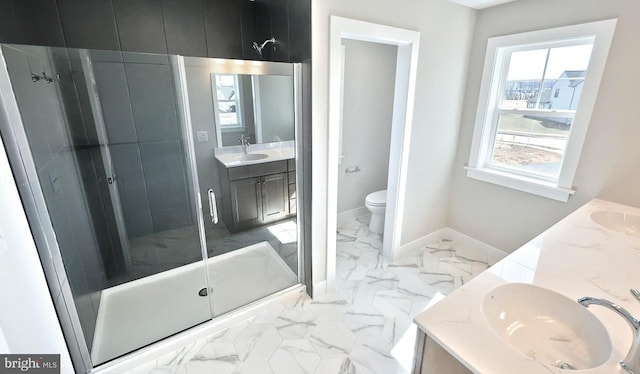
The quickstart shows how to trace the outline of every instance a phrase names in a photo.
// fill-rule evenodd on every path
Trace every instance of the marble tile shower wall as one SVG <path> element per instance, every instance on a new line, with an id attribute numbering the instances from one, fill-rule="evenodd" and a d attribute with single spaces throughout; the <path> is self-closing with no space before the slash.
<path id="1" fill-rule="evenodd" d="M 181 141 L 181 132 L 178 119 L 174 86 L 168 56 L 150 55 L 100 51 L 91 53 L 96 82 L 116 176 L 116 181 L 120 194 L 128 236 L 132 238 L 187 226 L 193 224 L 193 214 L 189 198 L 186 168 L 184 160 L 184 146 Z"/>

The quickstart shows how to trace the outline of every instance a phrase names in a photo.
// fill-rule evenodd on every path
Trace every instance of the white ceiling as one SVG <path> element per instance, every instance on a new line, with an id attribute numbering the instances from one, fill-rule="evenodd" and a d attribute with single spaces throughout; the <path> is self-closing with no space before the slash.
<path id="1" fill-rule="evenodd" d="M 476 9 L 482 9 L 494 6 L 501 4 L 512 2 L 517 0 L 448 0 L 453 2 L 469 7 Z"/>

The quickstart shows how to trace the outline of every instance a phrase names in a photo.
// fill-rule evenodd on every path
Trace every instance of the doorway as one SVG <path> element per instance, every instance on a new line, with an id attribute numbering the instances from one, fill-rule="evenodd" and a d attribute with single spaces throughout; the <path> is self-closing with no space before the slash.
<path id="1" fill-rule="evenodd" d="M 407 174 L 409 146 L 413 113 L 415 85 L 419 44 L 419 32 L 340 17 L 331 16 L 329 76 L 329 104 L 328 171 L 327 176 L 328 184 L 327 207 L 327 291 L 334 290 L 336 267 L 336 259 L 338 184 L 341 130 L 340 125 L 342 114 L 342 90 L 344 77 L 341 75 L 343 62 L 343 40 L 354 40 L 393 45 L 397 46 L 397 53 L 389 159 L 389 171 L 387 181 L 387 188 L 385 218 L 382 248 L 382 253 L 387 260 L 393 260 L 400 246 L 400 241 Z"/>

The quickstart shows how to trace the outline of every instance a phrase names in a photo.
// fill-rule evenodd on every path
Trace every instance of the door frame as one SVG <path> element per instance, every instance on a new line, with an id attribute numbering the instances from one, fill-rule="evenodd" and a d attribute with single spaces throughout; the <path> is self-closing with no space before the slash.
<path id="1" fill-rule="evenodd" d="M 413 117 L 420 36 L 420 32 L 331 15 L 330 24 L 329 53 L 329 105 L 327 191 L 327 291 L 331 292 L 335 287 L 336 259 L 338 175 L 340 151 L 339 147 L 341 135 L 340 130 L 342 107 L 341 93 L 343 84 L 342 69 L 343 54 L 342 40 L 347 39 L 393 45 L 398 46 L 397 54 L 389 165 L 389 171 L 387 185 L 387 200 L 382 253 L 387 260 L 393 260 L 399 251 L 401 240 L 401 230 L 404 211 L 411 129 L 413 121 Z"/>

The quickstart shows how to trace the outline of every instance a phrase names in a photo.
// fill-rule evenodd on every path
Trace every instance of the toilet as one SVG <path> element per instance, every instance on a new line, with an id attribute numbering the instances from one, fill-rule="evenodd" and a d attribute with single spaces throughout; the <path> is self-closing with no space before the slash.
<path id="1" fill-rule="evenodd" d="M 371 217 L 369 225 L 369 231 L 376 234 L 383 234 L 384 230 L 384 222 L 385 216 L 386 200 L 387 190 L 381 190 L 379 191 L 373 192 L 367 195 L 365 201 L 365 205 L 367 209 L 371 212 Z"/>

